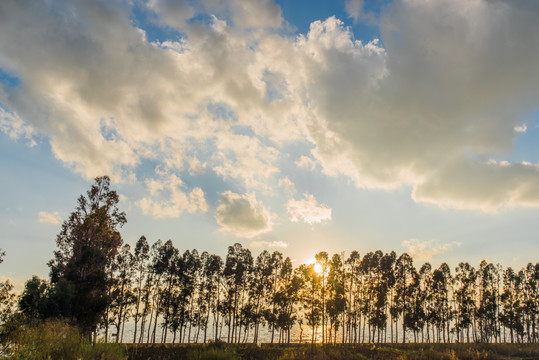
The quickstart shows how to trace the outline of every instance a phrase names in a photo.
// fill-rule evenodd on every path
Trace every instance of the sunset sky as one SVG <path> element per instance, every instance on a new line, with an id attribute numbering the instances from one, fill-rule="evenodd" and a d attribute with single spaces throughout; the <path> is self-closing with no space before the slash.
<path id="1" fill-rule="evenodd" d="M 519 268 L 539 257 L 539 2 L 534 0 L 316 0 L 128 0 L 122 1 L 0 0 L 0 247 L 8 253 L 0 269 L 0 280 L 9 278 L 20 287 L 33 273 L 46 278 L 61 224 L 75 208 L 77 197 L 88 190 L 96 176 L 109 175 L 129 220 L 121 231 L 125 242 L 133 244 L 143 234 L 151 241 L 171 239 L 180 250 L 194 249 L 225 255 L 227 246 L 239 241 L 256 255 L 264 249 L 279 250 L 300 264 L 306 262 L 317 252 L 384 251 L 409 252 L 417 265 L 429 260 L 435 267 L 445 260 L 452 268 L 462 260 L 477 266 L 481 259 Z"/>

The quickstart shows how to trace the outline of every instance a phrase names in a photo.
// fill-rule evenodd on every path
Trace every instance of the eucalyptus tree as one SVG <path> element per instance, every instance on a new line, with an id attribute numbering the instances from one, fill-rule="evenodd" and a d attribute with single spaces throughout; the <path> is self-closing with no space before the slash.
<path id="1" fill-rule="evenodd" d="M 157 319 L 159 314 L 159 310 L 158 306 L 159 302 L 159 293 L 160 295 L 162 285 L 161 280 L 163 272 L 158 264 L 159 262 L 160 253 L 163 243 L 159 238 L 156 242 L 151 245 L 150 250 L 150 261 L 148 274 L 145 285 L 145 293 L 147 296 L 145 300 L 145 304 L 144 315 L 142 319 L 144 324 L 146 314 L 149 318 L 146 331 L 146 343 L 155 342 L 154 337 L 152 334 L 152 327 L 154 327 L 153 335 L 155 333 L 155 329 L 154 325 L 157 323 Z M 141 332 L 141 337 L 144 335 Z"/>
<path id="2" fill-rule="evenodd" d="M 302 282 L 300 278 L 295 273 L 292 264 L 292 262 L 288 256 L 283 262 L 279 272 L 280 285 L 274 297 L 274 300 L 277 312 L 277 327 L 280 329 L 279 342 L 285 342 L 290 343 L 291 330 L 296 320 L 296 306 L 299 300 L 299 293 Z"/>
<path id="3" fill-rule="evenodd" d="M 454 296 L 456 304 L 455 326 L 454 327 L 457 339 L 460 343 L 463 339 L 463 333 L 465 329 L 467 342 L 470 342 L 470 329 L 473 324 L 474 316 L 476 305 L 475 296 L 477 272 L 475 270 L 470 264 L 461 262 L 455 269 L 454 286 Z"/>
<path id="4" fill-rule="evenodd" d="M 518 315 L 517 313 L 519 305 L 519 301 L 518 299 L 520 291 L 519 286 L 518 276 L 510 266 L 503 273 L 503 291 L 501 295 L 502 310 L 500 320 L 504 327 L 510 330 L 510 342 L 514 343 L 514 332 L 518 327 Z M 504 342 L 506 342 L 505 335 L 505 330 L 504 333 Z"/>
<path id="5" fill-rule="evenodd" d="M 173 300 L 173 287 L 175 284 L 177 277 L 178 261 L 179 251 L 173 244 L 171 240 L 168 240 L 157 249 L 157 254 L 152 265 L 158 278 L 158 282 L 162 281 L 162 285 L 157 295 L 155 304 L 156 306 L 155 311 L 154 326 L 152 334 L 152 343 L 155 343 L 156 339 L 156 332 L 159 316 L 161 313 L 163 317 L 162 327 L 163 327 L 161 342 L 166 341 L 168 327 L 171 315 L 171 307 Z"/>
<path id="6" fill-rule="evenodd" d="M 198 319 L 195 315 L 196 293 L 203 269 L 201 260 L 197 250 L 193 248 L 193 250 L 184 252 L 182 256 L 183 267 L 179 273 L 180 277 L 180 295 L 179 302 L 186 306 L 180 307 L 185 320 L 181 322 L 184 327 L 189 324 L 188 332 L 186 334 L 189 343 L 192 338 L 191 333 L 193 326 L 197 325 L 196 322 Z"/>
<path id="7" fill-rule="evenodd" d="M 436 315 L 437 310 L 433 300 L 433 296 L 431 292 L 432 288 L 432 267 L 430 263 L 426 262 L 420 268 L 418 272 L 419 277 L 420 297 L 420 301 L 422 302 L 423 314 L 422 325 L 421 329 L 422 335 L 422 342 L 425 342 L 425 331 L 426 333 L 426 342 L 431 342 L 430 331 L 432 329 L 434 334 L 434 322 L 433 320 Z"/>
<path id="8" fill-rule="evenodd" d="M 271 343 L 275 342 L 274 341 L 275 330 L 277 325 L 278 317 L 276 305 L 276 295 L 280 286 L 279 282 L 279 278 L 283 263 L 282 255 L 279 251 L 274 251 L 271 256 L 270 264 L 270 280 L 268 284 L 269 288 L 267 292 L 269 303 L 271 307 L 266 313 L 267 314 L 266 319 L 268 324 L 271 329 Z"/>
<path id="9" fill-rule="evenodd" d="M 214 330 L 214 340 L 219 340 L 219 312 L 221 293 L 221 284 L 222 278 L 223 262 L 220 256 L 216 255 L 210 255 L 207 259 L 204 267 L 204 271 L 207 282 L 203 288 L 207 290 L 207 294 L 209 301 L 209 309 L 213 314 L 213 319 L 215 327 Z M 204 338 L 206 342 L 206 331 L 205 329 Z"/>
<path id="10" fill-rule="evenodd" d="M 219 305 L 220 276 L 222 265 L 222 261 L 219 256 L 210 254 L 203 252 L 200 257 L 202 268 L 200 281 L 198 283 L 198 296 L 197 300 L 199 315 L 199 328 L 203 328 L 203 340 L 205 344 L 207 340 L 207 333 L 210 316 L 213 312 L 214 322 L 218 326 L 218 313 L 217 309 Z M 215 334 L 217 334 L 217 328 L 215 328 Z"/>
<path id="11" fill-rule="evenodd" d="M 419 331 L 423 328 L 425 315 L 424 310 L 424 295 L 421 290 L 420 283 L 420 276 L 418 272 L 414 271 L 411 277 L 411 281 L 408 286 L 407 291 L 407 296 L 408 300 L 406 306 L 406 310 L 403 319 L 405 327 L 413 331 L 414 338 L 414 342 L 417 342 L 418 335 Z"/>
<path id="12" fill-rule="evenodd" d="M 494 336 L 497 336 L 497 289 L 494 285 L 496 277 L 497 268 L 492 263 L 488 263 L 484 260 L 482 260 L 479 267 L 478 274 L 478 285 L 479 289 L 477 315 L 479 321 L 480 341 L 483 342 L 490 342 Z"/>
<path id="13" fill-rule="evenodd" d="M 327 294 L 326 283 L 326 276 L 328 272 L 329 262 L 329 258 L 327 252 L 323 251 L 316 254 L 315 257 L 316 262 L 320 267 L 320 274 L 321 306 L 321 324 L 322 344 L 326 343 L 325 342 L 326 336 L 326 299 Z"/>
<path id="14" fill-rule="evenodd" d="M 361 312 L 360 311 L 359 302 L 361 290 L 361 278 L 360 271 L 361 259 L 360 254 L 356 251 L 352 251 L 345 263 L 346 294 L 348 295 L 347 304 L 347 315 L 346 324 L 347 328 L 346 335 L 348 342 L 355 343 L 358 341 L 358 330 Z"/>
<path id="15" fill-rule="evenodd" d="M 298 276 L 301 280 L 300 292 L 299 295 L 303 310 L 303 315 L 306 321 L 305 322 L 311 329 L 311 343 L 315 343 L 315 336 L 317 327 L 321 324 L 322 313 L 321 286 L 321 278 L 314 269 L 314 264 L 306 265 L 302 264 L 296 269 Z"/>
<path id="16" fill-rule="evenodd" d="M 363 338 L 365 333 L 365 325 L 368 324 L 368 341 L 371 342 L 374 338 L 377 327 L 380 314 L 377 310 L 378 290 L 379 283 L 381 283 L 381 274 L 379 271 L 380 261 L 383 255 L 382 251 L 378 250 L 378 251 L 365 254 L 361 262 L 361 271 L 364 279 L 363 288 L 363 298 L 361 310 L 365 320 L 363 324 Z"/>
<path id="17" fill-rule="evenodd" d="M 522 289 L 522 305 L 523 321 L 525 328 L 526 340 L 531 343 L 537 341 L 537 318 L 539 315 L 539 263 L 534 264 L 528 263 L 526 267 L 520 271 L 523 273 L 522 278 L 524 279 Z"/>
<path id="18" fill-rule="evenodd" d="M 401 342 L 406 343 L 407 312 L 410 311 L 410 293 L 413 288 L 411 285 L 416 277 L 416 270 L 413 264 L 413 259 L 406 253 L 402 253 L 395 262 L 395 270 L 394 270 L 396 282 L 395 283 L 395 293 L 393 305 L 395 315 L 400 315 L 402 318 L 402 329 L 403 333 Z M 395 336 L 398 336 L 397 331 Z"/>
<path id="19" fill-rule="evenodd" d="M 133 254 L 131 253 L 129 244 L 124 244 L 116 257 L 115 264 L 115 277 L 114 286 L 111 292 L 111 303 L 110 310 L 111 322 L 116 328 L 116 342 L 123 338 L 123 330 L 130 306 L 134 303 L 135 297 L 133 293 L 132 284 L 134 272 L 134 267 L 133 267 L 135 259 Z"/>
<path id="20" fill-rule="evenodd" d="M 432 276 L 430 284 L 431 286 L 429 293 L 432 297 L 431 300 L 436 311 L 431 314 L 431 320 L 437 328 L 437 338 L 438 342 L 443 341 L 444 342 L 449 341 L 449 328 L 452 315 L 450 302 L 451 286 L 452 280 L 449 268 L 446 263 L 442 263 L 438 269 L 436 269 L 432 272 Z"/>
<path id="21" fill-rule="evenodd" d="M 239 321 L 242 306 L 246 299 L 245 299 L 249 277 L 252 271 L 253 265 L 253 259 L 250 250 L 243 248 L 241 244 L 237 243 L 230 247 L 229 245 L 223 273 L 225 280 L 226 291 L 225 295 L 227 308 L 225 309 L 228 315 L 228 331 L 227 342 L 237 342 L 240 340 L 239 336 L 241 329 L 241 325 Z"/>
<path id="22" fill-rule="evenodd" d="M 148 271 L 147 267 L 149 258 L 149 245 L 145 236 L 141 236 L 135 245 L 133 264 L 133 274 L 135 286 L 133 290 L 135 298 L 133 313 L 134 326 L 133 339 L 134 344 L 137 340 L 138 323 L 141 315 L 140 311 L 140 307 L 143 296 L 143 282 L 147 275 Z"/>
<path id="23" fill-rule="evenodd" d="M 344 319 L 346 307 L 345 284 L 345 277 L 343 259 L 343 254 L 334 254 L 329 263 L 329 270 L 327 280 L 327 290 L 328 294 L 327 309 L 330 322 L 329 343 L 333 337 L 333 342 L 336 343 L 337 339 L 337 332 L 340 326 L 344 327 L 345 319 Z M 344 344 L 344 336 L 345 332 L 343 328 L 342 335 L 342 341 Z M 332 336 L 332 328 L 334 333 Z"/>
<path id="24" fill-rule="evenodd" d="M 272 303 L 270 295 L 272 287 L 273 274 L 272 263 L 272 259 L 271 254 L 265 250 L 257 256 L 254 266 L 254 270 L 250 279 L 249 290 L 249 295 L 252 312 L 252 316 L 254 323 L 254 331 L 253 342 L 258 343 L 259 328 L 265 317 L 271 319 L 275 315 L 269 311 L 269 305 Z"/>
<path id="25" fill-rule="evenodd" d="M 381 329 L 384 333 L 384 342 L 386 341 L 387 329 L 386 331 L 388 315 L 390 304 L 388 304 L 388 299 L 394 287 L 396 279 L 394 272 L 394 266 L 396 259 L 396 254 L 393 250 L 392 252 L 384 254 L 379 261 L 378 271 L 380 275 L 376 293 L 377 297 L 375 305 L 377 313 L 375 323 L 379 330 L 379 335 Z M 378 342 L 381 342 L 380 338 L 378 338 Z"/>
<path id="26" fill-rule="evenodd" d="M 68 282 L 72 285 L 73 291 L 71 298 L 72 305 L 69 314 L 66 307 L 61 314 L 66 317 L 74 317 L 83 335 L 89 339 L 96 329 L 107 307 L 107 270 L 111 265 L 122 243 L 122 238 L 118 229 L 126 223 L 126 215 L 118 208 L 119 198 L 117 192 L 110 189 L 110 179 L 106 176 L 95 178 L 95 182 L 85 196 L 80 195 L 76 208 L 64 222 L 56 240 L 58 249 L 54 253 L 54 258 L 48 264 L 51 270 L 51 284 L 56 287 L 61 281 Z"/>

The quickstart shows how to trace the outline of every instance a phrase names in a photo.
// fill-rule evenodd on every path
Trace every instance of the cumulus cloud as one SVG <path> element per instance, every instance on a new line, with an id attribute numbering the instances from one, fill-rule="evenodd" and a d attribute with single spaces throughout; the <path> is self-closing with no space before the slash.
<path id="1" fill-rule="evenodd" d="M 144 182 L 151 196 L 143 198 L 136 202 L 145 215 L 150 215 L 156 218 L 175 218 L 180 216 L 182 212 L 186 211 L 190 213 L 200 212 L 204 213 L 208 211 L 208 207 L 203 190 L 197 187 L 191 190 L 188 194 L 182 190 L 186 186 L 176 174 L 170 173 L 157 169 L 156 173 L 161 177 L 157 179 L 148 179 Z"/>
<path id="2" fill-rule="evenodd" d="M 438 245 L 433 241 L 429 240 L 410 239 L 402 241 L 401 245 L 409 255 L 416 260 L 421 260 L 426 261 L 431 260 L 433 256 L 447 252 L 451 250 L 455 247 L 461 246 L 461 243 L 456 241 L 449 243 Z"/>
<path id="3" fill-rule="evenodd" d="M 220 194 L 220 205 L 217 207 L 215 217 L 217 222 L 223 231 L 229 232 L 240 238 L 253 238 L 272 230 L 273 224 L 272 220 L 274 216 L 256 198 L 254 194 L 247 194 L 241 195 L 230 191 L 226 191 Z"/>
<path id="4" fill-rule="evenodd" d="M 55 225 L 59 224 L 61 222 L 61 218 L 60 214 L 56 211 L 55 211 L 51 213 L 42 211 L 38 213 L 38 219 L 40 223 L 46 223 L 50 224 Z"/>
<path id="5" fill-rule="evenodd" d="M 502 206 L 526 206 L 536 202 L 517 195 L 523 192 L 534 194 L 538 189 L 523 173 L 539 180 L 533 169 L 515 164 L 503 168 L 498 164 L 487 164 L 489 154 L 505 154 L 511 149 L 515 136 L 513 128 L 521 122 L 521 117 L 531 110 L 539 96 L 538 77 L 532 62 L 539 57 L 539 40 L 531 37 L 528 27 L 539 30 L 531 15 L 505 3 L 474 1 L 432 1 L 393 1 L 381 15 L 381 27 L 385 48 L 374 42 L 365 45 L 355 40 L 336 18 L 312 24 L 309 35 L 296 46 L 309 52 L 310 82 L 309 90 L 314 124 L 309 130 L 316 144 L 314 152 L 325 172 L 331 175 L 343 174 L 350 177 L 362 188 L 392 189 L 407 185 L 413 188 L 414 199 L 442 206 L 493 211 Z M 443 192 L 451 179 L 451 193 Z M 504 175 L 491 178 L 492 172 Z M 469 183 L 483 185 L 470 188 Z M 427 21 L 417 21 L 418 16 Z"/>
<path id="6" fill-rule="evenodd" d="M 294 222 L 302 221 L 311 225 L 318 223 L 323 223 L 331 220 L 332 214 L 332 209 L 323 204 L 318 204 L 316 198 L 311 194 L 305 193 L 303 199 L 297 200 L 292 199 L 287 202 L 286 207 L 291 221 Z"/>
<path id="7" fill-rule="evenodd" d="M 87 178 L 109 173 L 115 180 L 136 181 L 137 168 L 146 160 L 159 162 L 170 171 L 200 174 L 208 170 L 251 191 L 265 189 L 280 171 L 283 144 L 305 142 L 312 147 L 311 156 L 300 158 L 297 165 L 312 169 L 315 163 L 327 176 L 347 176 L 360 188 L 389 190 L 408 185 L 415 201 L 446 207 L 495 211 L 501 207 L 538 206 L 539 175 L 534 164 L 487 162 L 509 153 L 519 132 L 525 130 L 522 119 L 537 103 L 539 96 L 539 74 L 536 70 L 539 48 L 538 6 L 533 2 L 494 0 L 396 0 L 381 9 L 379 24 L 383 41 L 361 42 L 335 17 L 313 22 L 308 33 L 290 37 L 270 29 L 283 24 L 282 13 L 276 2 L 251 0 L 187 1 L 153 0 L 145 2 L 156 25 L 177 30 L 171 38 L 151 41 L 132 18 L 134 2 L 36 1 L 7 0 L 0 2 L 0 67 L 19 80 L 19 85 L 0 89 L 0 128 L 10 136 L 31 138 L 36 133 L 49 139 L 54 156 Z M 176 201 L 150 198 L 139 200 L 149 214 L 173 214 L 194 208 L 203 209 L 199 190 L 189 195 L 182 190 Z M 354 19 L 362 17 L 361 1 L 347 0 L 345 9 Z M 186 21 L 204 13 L 214 14 L 207 23 Z"/>

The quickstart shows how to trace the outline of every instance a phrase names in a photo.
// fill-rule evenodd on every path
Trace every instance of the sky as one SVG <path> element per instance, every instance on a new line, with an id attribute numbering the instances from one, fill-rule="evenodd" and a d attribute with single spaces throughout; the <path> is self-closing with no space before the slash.
<path id="1" fill-rule="evenodd" d="M 76 207 L 76 199 L 90 188 L 96 176 L 109 175 L 129 221 L 121 230 L 124 242 L 132 244 L 143 234 L 152 242 L 171 239 L 181 251 L 192 248 L 225 256 L 227 247 L 239 241 L 256 255 L 264 250 L 280 251 L 300 265 L 322 250 L 329 253 L 383 251 L 409 252 L 418 267 L 427 260 L 436 266 L 445 261 L 452 267 L 465 260 L 476 267 L 482 259 L 518 268 L 539 260 L 539 41 L 539 2 L 532 0 L 277 0 L 127 0 L 99 1 L 1 0 L 0 9 L 0 247 L 7 253 L 0 272 L 1 280 L 9 278 L 19 287 L 34 274 L 46 278 L 61 224 Z"/>

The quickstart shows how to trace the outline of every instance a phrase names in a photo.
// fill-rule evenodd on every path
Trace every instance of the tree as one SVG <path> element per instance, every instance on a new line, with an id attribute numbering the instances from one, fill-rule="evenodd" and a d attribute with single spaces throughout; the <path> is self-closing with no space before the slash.
<path id="1" fill-rule="evenodd" d="M 145 236 L 141 236 L 137 242 L 135 246 L 134 255 L 134 262 L 133 266 L 136 274 L 136 279 L 135 277 L 136 285 L 134 291 L 136 299 L 135 301 L 134 318 L 134 326 L 133 343 L 137 342 L 136 341 L 137 335 L 137 326 L 139 319 L 140 315 L 140 305 L 142 300 L 143 288 L 143 280 L 145 279 L 147 272 L 147 265 L 149 257 L 149 246 Z"/>
<path id="2" fill-rule="evenodd" d="M 402 322 L 402 327 L 403 333 L 402 342 L 405 343 L 406 330 L 408 323 L 407 318 L 407 314 L 411 309 L 410 299 L 411 295 L 410 292 L 415 288 L 411 285 L 415 283 L 414 279 L 416 276 L 416 270 L 413 265 L 413 261 L 410 255 L 404 253 L 396 260 L 395 267 L 395 275 L 396 279 L 395 286 L 394 308 L 396 309 L 394 313 L 398 314 L 402 314 L 403 321 Z"/>
<path id="3" fill-rule="evenodd" d="M 18 301 L 18 305 L 21 312 L 29 323 L 34 323 L 49 315 L 50 309 L 48 292 L 49 288 L 48 283 L 35 275 L 25 283 L 25 287 Z"/>
<path id="4" fill-rule="evenodd" d="M 456 302 L 456 318 L 455 329 L 457 336 L 457 341 L 462 341 L 463 335 L 463 331 L 466 330 L 467 341 L 470 342 L 470 328 L 473 323 L 474 313 L 476 305 L 474 296 L 477 273 L 473 267 L 468 263 L 463 263 L 461 262 L 455 270 L 456 272 L 454 280 L 455 284 L 455 290 L 454 294 Z"/>
<path id="5" fill-rule="evenodd" d="M 56 287 L 63 281 L 72 284 L 73 290 L 72 305 L 69 309 L 62 309 L 62 316 L 74 318 L 84 336 L 90 339 L 107 307 L 107 271 L 114 259 L 122 243 L 122 239 L 118 229 L 126 223 L 126 216 L 118 207 L 119 197 L 116 191 L 110 190 L 110 179 L 106 176 L 95 178 L 95 182 L 85 196 L 80 196 L 75 210 L 63 224 L 56 241 L 58 248 L 54 253 L 54 259 L 49 262 L 51 279 L 51 284 Z"/>
<path id="6" fill-rule="evenodd" d="M 5 324 L 13 314 L 15 303 L 15 295 L 13 292 L 13 285 L 8 279 L 4 282 L 0 282 L 0 340 L 4 332 L 4 326 Z M 5 256 L 5 252 L 0 249 L 0 265 L 3 261 L 3 257 Z"/>

